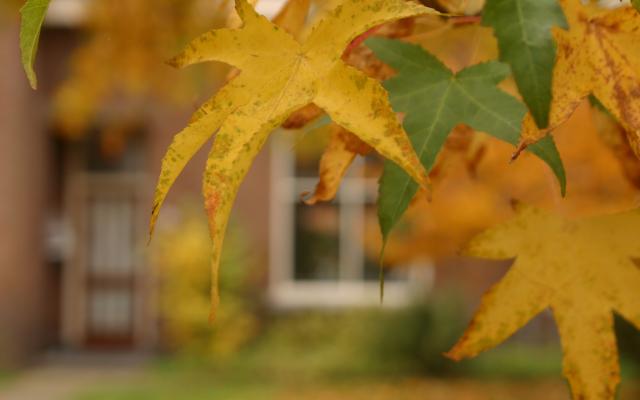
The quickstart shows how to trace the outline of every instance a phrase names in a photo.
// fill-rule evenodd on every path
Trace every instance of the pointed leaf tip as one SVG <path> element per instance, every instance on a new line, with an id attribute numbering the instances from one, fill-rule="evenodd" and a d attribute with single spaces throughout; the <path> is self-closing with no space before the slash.
<path id="1" fill-rule="evenodd" d="M 37 89 L 37 77 L 34 68 L 41 30 L 50 1 L 51 0 L 27 0 L 20 10 L 21 17 L 20 36 L 21 61 L 26 75 L 32 89 Z"/>

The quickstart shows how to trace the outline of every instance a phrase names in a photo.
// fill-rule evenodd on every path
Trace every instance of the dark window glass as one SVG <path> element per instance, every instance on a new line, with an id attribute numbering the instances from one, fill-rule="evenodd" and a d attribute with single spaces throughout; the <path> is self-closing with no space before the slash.
<path id="1" fill-rule="evenodd" d="M 317 205 L 312 207 L 297 203 L 295 211 L 295 280 L 337 280 L 339 276 L 339 208 L 334 205 Z"/>

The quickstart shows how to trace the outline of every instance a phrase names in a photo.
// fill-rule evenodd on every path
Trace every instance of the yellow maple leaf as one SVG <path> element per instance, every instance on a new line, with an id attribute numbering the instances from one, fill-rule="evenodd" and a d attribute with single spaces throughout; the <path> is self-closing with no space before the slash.
<path id="1" fill-rule="evenodd" d="M 330 126 L 330 139 L 321 157 L 319 164 L 319 180 L 311 196 L 303 201 L 310 206 L 320 201 L 324 202 L 331 201 L 336 195 L 342 179 L 357 155 L 365 156 L 371 152 L 371 147 L 360 140 L 357 136 L 333 122 Z M 342 59 L 349 65 L 356 67 L 372 78 L 383 81 L 393 75 L 393 70 L 378 59 L 368 47 L 361 45 L 347 49 Z M 375 31 L 376 36 L 391 37 L 404 37 L 413 31 L 413 19 L 405 19 L 381 26 Z M 289 118 L 288 125 L 294 127 L 299 127 L 317 116 L 310 110 L 304 109 Z M 306 196 L 308 191 L 301 195 Z M 296 114 L 299 118 L 293 118 Z"/>
<path id="2" fill-rule="evenodd" d="M 478 25 L 470 26 L 456 26 L 452 20 L 443 20 L 437 16 L 428 15 L 410 19 L 406 19 L 382 26 L 374 35 L 383 37 L 398 38 L 419 44 L 438 56 L 450 68 L 455 71 L 461 71 L 464 67 L 496 58 L 497 46 L 491 30 Z M 332 128 L 332 136 L 321 158 L 319 168 L 319 180 L 312 195 L 305 202 L 309 204 L 330 201 L 335 197 L 341 181 L 356 155 L 365 155 L 369 150 L 359 144 L 352 134 L 338 132 Z M 345 58 L 346 62 L 357 67 L 371 77 L 384 81 L 396 74 L 392 69 L 383 63 L 365 46 L 358 46 L 350 51 Z M 304 120 L 304 113 L 292 123 L 288 126 L 298 128 L 318 115 L 312 113 Z M 420 26 L 418 32 L 414 32 L 415 24 Z M 432 247 L 443 249 L 438 243 Z M 468 40 L 469 36 L 475 37 L 473 41 Z"/>
<path id="3" fill-rule="evenodd" d="M 628 138 L 636 155 L 640 154 L 640 14 L 631 7 L 625 7 L 614 9 L 603 9 L 593 5 L 584 5 L 578 0 L 559 0 L 570 25 L 569 31 L 553 27 L 553 35 L 557 43 L 556 64 L 554 68 L 552 86 L 552 99 L 549 128 L 539 131 L 530 115 L 527 115 L 523 124 L 522 141 L 518 151 L 543 137 L 565 121 L 585 97 L 592 94 L 618 119 L 628 132 Z"/>
<path id="4" fill-rule="evenodd" d="M 310 6 L 310 0 L 288 0 L 280 11 L 272 20 L 273 24 L 283 29 L 298 40 L 305 25 Z M 226 27 L 231 28 L 238 28 L 242 26 L 242 20 L 234 8 L 227 19 L 227 23 Z M 226 80 L 230 81 L 239 75 L 241 71 L 233 67 L 228 74 Z M 259 0 L 246 0 L 251 6 L 255 6 Z M 195 113 L 193 119 L 199 118 L 202 113 Z"/>
<path id="5" fill-rule="evenodd" d="M 468 254 L 479 257 L 497 259 L 517 258 L 503 279 L 486 293 L 478 310 L 464 335 L 447 355 L 456 360 L 475 356 L 480 352 L 498 345 L 543 310 L 550 307 L 557 325 L 563 349 L 563 372 L 569 381 L 575 399 L 613 400 L 620 377 L 612 310 L 616 311 L 640 330 L 640 271 L 631 259 L 640 257 L 640 242 L 636 239 L 640 233 L 640 210 L 576 220 L 571 220 L 530 207 L 520 206 L 516 218 L 488 230 L 474 238 L 468 248 Z"/>
<path id="6" fill-rule="evenodd" d="M 318 21 L 301 43 L 284 30 L 257 13 L 246 0 L 236 0 L 236 9 L 243 22 L 242 28 L 213 30 L 196 39 L 170 63 L 178 67 L 209 61 L 220 61 L 237 67 L 243 72 L 231 81 L 197 111 L 196 116 L 186 128 L 175 136 L 163 160 L 155 196 L 150 226 L 152 232 L 161 205 L 169 189 L 187 162 L 202 145 L 217 131 L 217 136 L 208 158 L 204 176 L 203 189 L 213 243 L 212 258 L 212 320 L 218 303 L 217 274 L 224 233 L 233 202 L 240 184 L 271 131 L 282 123 L 294 111 L 310 103 L 320 106 L 337 123 L 351 131 L 381 154 L 399 165 L 419 183 L 425 185 L 429 179 L 389 104 L 387 94 L 378 81 L 347 65 L 341 59 L 344 50 L 350 42 L 363 32 L 385 22 L 415 15 L 437 13 L 432 9 L 404 0 L 344 0 L 323 19 Z"/>

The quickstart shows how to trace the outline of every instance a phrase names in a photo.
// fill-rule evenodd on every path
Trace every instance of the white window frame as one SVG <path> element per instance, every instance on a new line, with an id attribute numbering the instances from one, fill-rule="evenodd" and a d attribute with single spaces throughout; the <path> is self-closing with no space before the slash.
<path id="1" fill-rule="evenodd" d="M 52 0 L 46 13 L 45 24 L 47 26 L 62 27 L 75 27 L 80 25 L 87 20 L 89 8 L 91 4 L 92 0 Z"/>
<path id="2" fill-rule="evenodd" d="M 295 261 L 295 209 L 300 193 L 313 189 L 318 181 L 314 178 L 294 177 L 295 171 L 293 145 L 281 132 L 275 132 L 270 143 L 270 246 L 268 299 L 273 307 L 282 309 L 303 308 L 330 308 L 380 306 L 380 288 L 377 280 L 373 281 L 364 279 L 364 251 L 362 242 L 352 241 L 353 237 L 363 236 L 353 234 L 353 229 L 364 228 L 365 208 L 377 191 L 377 179 L 355 177 L 350 172 L 343 180 L 337 198 L 339 206 L 339 258 L 340 262 L 339 279 L 330 281 L 317 280 L 298 280 L 294 279 Z M 386 280 L 384 299 L 381 306 L 395 308 L 410 304 L 412 300 L 430 290 L 433 284 L 434 273 L 432 261 L 424 259 L 416 262 L 414 266 L 407 267 L 408 275 L 406 280 L 398 281 Z M 358 169 L 354 164 L 350 170 Z"/>

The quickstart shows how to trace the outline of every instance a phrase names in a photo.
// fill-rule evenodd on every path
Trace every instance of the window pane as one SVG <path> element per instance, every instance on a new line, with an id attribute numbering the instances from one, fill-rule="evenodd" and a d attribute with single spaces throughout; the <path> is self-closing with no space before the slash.
<path id="1" fill-rule="evenodd" d="M 132 315 L 132 300 L 130 291 L 126 288 L 120 289 L 113 289 L 107 288 L 101 289 L 97 288 L 90 292 L 89 305 L 89 329 L 91 334 L 101 336 L 124 336 L 130 334 Z"/>
<path id="2" fill-rule="evenodd" d="M 130 274 L 132 267 L 133 240 L 132 236 L 133 225 L 132 205 L 126 199 L 120 200 L 96 200 L 90 203 L 89 213 L 91 233 L 90 263 L 89 268 L 92 274 L 98 275 L 113 274 Z"/>
<path id="3" fill-rule="evenodd" d="M 312 207 L 297 203 L 295 213 L 295 280 L 337 280 L 339 276 L 339 211 L 336 205 L 317 205 Z"/>
<path id="4" fill-rule="evenodd" d="M 374 179 L 377 181 L 381 175 L 383 170 L 384 164 L 381 158 L 375 153 L 373 152 L 364 157 L 364 174 L 363 172 L 365 178 Z"/>

